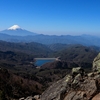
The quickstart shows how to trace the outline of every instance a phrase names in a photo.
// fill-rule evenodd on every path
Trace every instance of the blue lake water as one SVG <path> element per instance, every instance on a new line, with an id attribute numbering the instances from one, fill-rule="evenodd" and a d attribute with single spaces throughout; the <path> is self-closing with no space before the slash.
<path id="1" fill-rule="evenodd" d="M 53 59 L 49 59 L 51 60 L 47 59 L 41 59 L 39 60 L 40 59 L 36 60 L 35 65 L 37 66 L 41 66 L 46 63 L 56 61 Z"/>

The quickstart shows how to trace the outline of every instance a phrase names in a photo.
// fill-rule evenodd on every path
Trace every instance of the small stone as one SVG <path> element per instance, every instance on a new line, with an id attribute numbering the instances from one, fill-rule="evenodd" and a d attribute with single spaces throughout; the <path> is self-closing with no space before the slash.
<path id="1" fill-rule="evenodd" d="M 88 76 L 89 77 L 93 77 L 95 75 L 93 73 L 89 73 Z"/>
<path id="2" fill-rule="evenodd" d="M 26 98 L 23 97 L 18 100 L 24 100 Z"/>

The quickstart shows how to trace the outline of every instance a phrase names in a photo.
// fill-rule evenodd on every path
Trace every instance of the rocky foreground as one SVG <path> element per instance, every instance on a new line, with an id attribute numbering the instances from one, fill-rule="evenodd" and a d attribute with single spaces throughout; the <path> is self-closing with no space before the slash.
<path id="1" fill-rule="evenodd" d="M 45 91 L 40 95 L 37 95 L 33 97 L 21 98 L 18 100 L 100 100 L 100 52 L 97 57 L 94 59 L 93 64 L 93 68 L 91 73 L 86 74 L 82 68 L 80 67 L 74 68 L 72 69 L 72 73 L 69 75 L 67 75 L 62 79 L 53 84 Z"/>

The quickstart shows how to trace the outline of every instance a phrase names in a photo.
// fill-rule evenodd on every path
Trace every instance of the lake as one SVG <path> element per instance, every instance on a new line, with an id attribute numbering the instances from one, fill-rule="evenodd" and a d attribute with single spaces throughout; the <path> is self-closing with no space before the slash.
<path id="1" fill-rule="evenodd" d="M 55 58 L 35 58 L 35 65 L 37 66 L 41 66 L 46 63 L 55 61 L 57 59 Z"/>

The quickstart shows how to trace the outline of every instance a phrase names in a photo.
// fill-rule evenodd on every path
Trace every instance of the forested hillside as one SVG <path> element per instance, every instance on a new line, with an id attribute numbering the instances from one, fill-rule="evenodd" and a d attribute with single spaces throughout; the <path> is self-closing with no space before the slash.
<path id="1" fill-rule="evenodd" d="M 29 43 L 22 43 L 24 42 L 20 43 L 14 43 L 2 41 L 0 41 L 0 50 L 3 51 L 13 51 L 25 53 L 33 55 L 35 57 L 47 57 L 48 56 L 48 52 L 49 53 L 53 50 L 51 50 L 46 46 L 42 44 L 33 42 Z"/>

